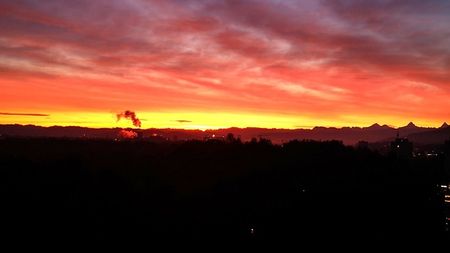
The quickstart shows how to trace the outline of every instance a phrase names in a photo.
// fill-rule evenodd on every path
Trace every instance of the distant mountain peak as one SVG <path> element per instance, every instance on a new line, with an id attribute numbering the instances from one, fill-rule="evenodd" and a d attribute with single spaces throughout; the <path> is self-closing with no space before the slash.
<path id="1" fill-rule="evenodd" d="M 449 126 L 445 121 L 441 126 L 440 128 L 445 128 L 449 127 Z"/>
<path id="2" fill-rule="evenodd" d="M 416 128 L 417 127 L 413 122 L 409 122 L 404 128 Z"/>
<path id="3" fill-rule="evenodd" d="M 365 129 L 369 129 L 373 130 L 380 129 L 387 129 L 392 128 L 385 124 L 383 125 L 377 124 L 379 123 L 375 123 L 370 126 Z"/>

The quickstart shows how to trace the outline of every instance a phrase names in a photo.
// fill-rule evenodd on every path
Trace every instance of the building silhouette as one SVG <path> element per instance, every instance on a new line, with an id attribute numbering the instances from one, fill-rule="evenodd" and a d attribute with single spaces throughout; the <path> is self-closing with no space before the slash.
<path id="1" fill-rule="evenodd" d="M 391 151 L 397 158 L 401 158 L 408 159 L 412 157 L 413 151 L 413 143 L 411 142 L 406 138 L 400 138 L 399 133 L 397 130 L 397 135 L 395 140 L 391 142 Z"/>

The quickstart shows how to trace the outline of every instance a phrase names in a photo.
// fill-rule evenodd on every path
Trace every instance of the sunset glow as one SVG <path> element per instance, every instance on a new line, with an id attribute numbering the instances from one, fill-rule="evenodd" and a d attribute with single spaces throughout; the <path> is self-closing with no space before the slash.
<path id="1" fill-rule="evenodd" d="M 288 1 L 217 1 L 213 0 L 183 1 L 138 0 L 16 1 L 0 1 L 0 124 L 22 124 L 103 127 L 130 127 L 130 121 L 117 121 L 117 114 L 129 109 L 136 112 L 144 128 L 173 128 L 200 129 L 233 127 L 310 128 L 317 126 L 368 126 L 374 123 L 402 126 L 411 121 L 421 126 L 439 126 L 450 119 L 450 2 L 442 0 L 416 1 Z"/>

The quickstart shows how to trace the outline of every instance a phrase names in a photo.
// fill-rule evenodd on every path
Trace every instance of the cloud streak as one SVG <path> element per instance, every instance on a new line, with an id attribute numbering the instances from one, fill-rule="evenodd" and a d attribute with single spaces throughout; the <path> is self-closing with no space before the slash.
<path id="1" fill-rule="evenodd" d="M 0 112 L 0 116 L 23 116 L 40 117 L 46 117 L 50 116 L 49 114 L 33 113 L 18 113 L 4 112 Z"/>

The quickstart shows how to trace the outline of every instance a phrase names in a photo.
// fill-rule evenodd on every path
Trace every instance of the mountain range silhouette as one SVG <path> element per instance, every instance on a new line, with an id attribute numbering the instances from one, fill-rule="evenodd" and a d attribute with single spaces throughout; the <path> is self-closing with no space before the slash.
<path id="1" fill-rule="evenodd" d="M 405 126 L 397 128 L 376 123 L 368 127 L 344 127 L 340 128 L 330 127 L 315 127 L 312 129 L 275 129 L 250 127 L 246 128 L 238 128 L 234 127 L 207 131 L 198 130 L 172 129 L 168 128 L 164 129 L 137 129 L 134 131 L 141 131 L 143 137 L 153 137 L 157 136 L 165 140 L 176 140 L 203 139 L 210 136 L 225 137 L 229 132 L 245 141 L 247 141 L 253 138 L 262 138 L 269 139 L 274 143 L 281 143 L 296 139 L 327 140 L 340 140 L 349 145 L 353 145 L 359 141 L 378 142 L 390 141 L 395 138 L 398 132 L 400 137 L 405 137 L 416 143 L 425 144 L 439 144 L 450 138 L 450 128 L 447 123 L 443 123 L 442 126 L 437 128 L 416 126 L 412 121 Z M 117 137 L 121 128 L 90 128 L 73 126 L 63 127 L 59 126 L 45 127 L 30 125 L 23 125 L 12 124 L 8 125 L 0 125 L 0 135 L 14 137 L 33 137 L 100 138 L 112 139 Z"/>

